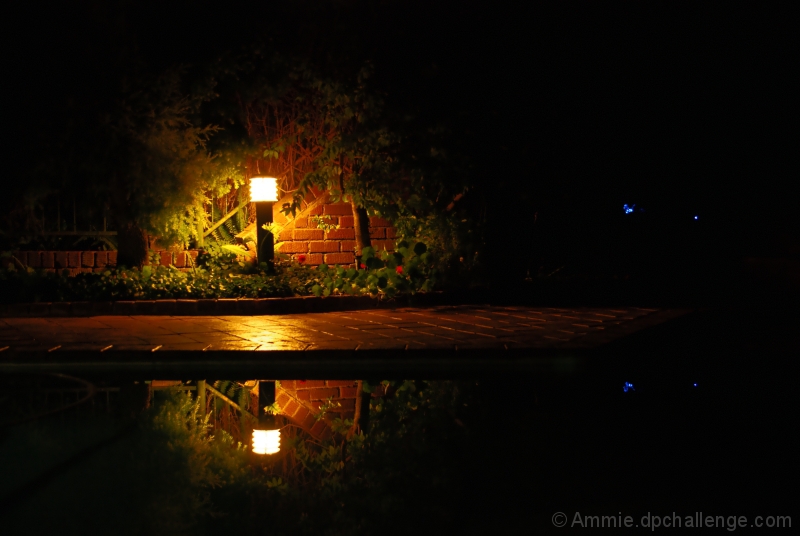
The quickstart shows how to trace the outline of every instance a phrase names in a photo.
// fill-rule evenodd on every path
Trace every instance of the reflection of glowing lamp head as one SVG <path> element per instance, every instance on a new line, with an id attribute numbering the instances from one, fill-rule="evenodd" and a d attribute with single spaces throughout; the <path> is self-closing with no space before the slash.
<path id="1" fill-rule="evenodd" d="M 271 430 L 253 430 L 252 451 L 256 454 L 274 454 L 280 452 L 280 430 L 276 429 Z"/>
<path id="2" fill-rule="evenodd" d="M 278 201 L 277 182 L 277 178 L 267 177 L 255 177 L 250 179 L 251 202 L 274 202 Z"/>

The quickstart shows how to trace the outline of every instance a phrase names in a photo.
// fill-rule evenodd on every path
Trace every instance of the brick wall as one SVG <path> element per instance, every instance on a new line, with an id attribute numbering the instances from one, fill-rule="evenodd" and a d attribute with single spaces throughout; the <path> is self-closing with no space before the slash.
<path id="1" fill-rule="evenodd" d="M 16 251 L 11 253 L 23 266 L 37 269 L 43 269 L 49 272 L 60 272 L 66 269 L 73 275 L 83 272 L 101 272 L 109 268 L 117 267 L 117 251 Z M 193 261 L 197 259 L 198 251 L 192 250 L 174 253 L 166 250 L 160 250 L 156 252 L 160 265 L 165 266 L 173 265 L 177 268 L 186 270 L 191 269 Z M 14 264 L 17 269 L 21 267 L 13 260 L 9 260 L 7 264 Z"/>
<path id="2" fill-rule="evenodd" d="M 290 196 L 275 204 L 274 222 L 283 227 L 276 239 L 276 250 L 299 260 L 301 254 L 305 256 L 305 263 L 310 265 L 331 264 L 347 265 L 354 263 L 355 234 L 353 213 L 349 203 L 331 203 L 328 193 L 315 191 L 310 193 L 301 211 L 293 218 L 286 218 L 280 211 L 281 203 L 290 201 Z M 370 217 L 370 232 L 373 249 L 392 251 L 397 234 L 396 230 L 389 221 L 376 217 Z M 339 224 L 339 229 L 327 231 L 318 228 L 311 219 L 316 216 L 327 216 L 327 223 Z"/>

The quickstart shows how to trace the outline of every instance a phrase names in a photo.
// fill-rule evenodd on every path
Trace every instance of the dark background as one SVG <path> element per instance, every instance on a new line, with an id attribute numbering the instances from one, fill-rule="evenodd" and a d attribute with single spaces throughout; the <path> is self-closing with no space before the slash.
<path id="1" fill-rule="evenodd" d="M 145 71 L 155 72 L 178 63 L 205 64 L 258 39 L 276 50 L 313 58 L 334 70 L 374 60 L 377 80 L 389 105 L 450 126 L 456 149 L 470 158 L 476 187 L 461 202 L 476 222 L 483 222 L 484 266 L 506 270 L 515 278 L 568 265 L 576 272 L 627 273 L 632 258 L 675 259 L 703 258 L 729 261 L 746 256 L 800 258 L 799 224 L 790 187 L 797 175 L 789 151 L 796 146 L 789 95 L 798 90 L 788 29 L 792 24 L 789 8 L 757 4 L 706 6 L 669 2 L 568 3 L 385 1 L 250 3 L 175 0 L 171 2 L 13 2 L 4 17 L 5 122 L 8 193 L 18 196 L 23 189 L 18 178 L 57 142 L 51 133 L 75 118 L 105 108 L 126 76 Z M 645 211 L 625 216 L 621 206 L 627 203 Z"/>

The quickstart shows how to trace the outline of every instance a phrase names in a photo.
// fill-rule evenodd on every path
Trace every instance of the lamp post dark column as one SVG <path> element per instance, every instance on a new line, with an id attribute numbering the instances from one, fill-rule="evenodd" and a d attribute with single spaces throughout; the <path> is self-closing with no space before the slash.
<path id="1" fill-rule="evenodd" d="M 264 411 L 264 408 L 271 406 L 275 403 L 275 394 L 276 386 L 275 381 L 259 381 L 259 400 L 256 414 L 258 418 L 258 423 L 257 428 L 253 430 L 252 452 L 259 455 L 270 454 L 277 454 L 280 450 L 280 430 L 277 426 L 275 416 Z"/>
<path id="2" fill-rule="evenodd" d="M 277 193 L 277 179 L 270 177 L 254 177 L 250 179 L 250 194 L 251 202 L 254 202 L 256 206 L 257 250 L 257 259 L 259 264 L 263 262 L 267 263 L 271 270 L 274 260 L 274 237 L 271 232 L 263 228 L 264 225 L 273 222 L 273 204 L 278 200 Z"/>
<path id="3" fill-rule="evenodd" d="M 264 201 L 255 202 L 256 210 L 257 240 L 257 258 L 259 263 L 264 262 L 271 266 L 274 260 L 274 237 L 271 232 L 263 228 L 264 225 L 273 222 L 273 202 Z"/>
<path id="4" fill-rule="evenodd" d="M 260 422 L 267 421 L 268 424 L 273 424 L 274 419 L 272 415 L 265 412 L 264 408 L 272 405 L 275 403 L 276 395 L 276 386 L 275 381 L 259 381 L 259 405 L 257 415 Z"/>

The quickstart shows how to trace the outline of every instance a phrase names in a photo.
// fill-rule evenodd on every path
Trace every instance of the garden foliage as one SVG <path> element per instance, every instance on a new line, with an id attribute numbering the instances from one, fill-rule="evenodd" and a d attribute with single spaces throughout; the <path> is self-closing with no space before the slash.
<path id="1" fill-rule="evenodd" d="M 187 272 L 164 266 L 107 270 L 101 273 L 86 273 L 70 276 L 40 271 L 15 269 L 13 263 L 0 272 L 0 287 L 4 302 L 151 300 L 160 299 L 255 298 L 298 296 L 363 295 L 385 298 L 434 290 L 437 280 L 433 260 L 425 245 L 420 242 L 412 245 L 400 240 L 394 253 L 383 251 L 376 255 L 372 249 L 365 249 L 360 269 L 324 265 L 312 267 L 291 261 L 285 256 L 277 262 L 273 273 L 264 263 L 258 266 L 237 260 L 236 255 L 221 248 L 212 248 L 198 257 L 197 266 Z"/>

